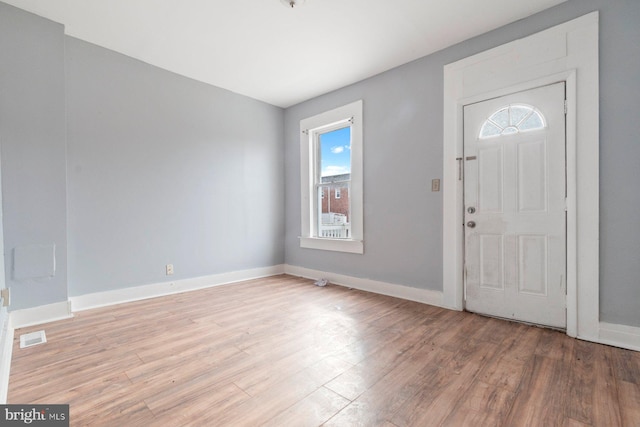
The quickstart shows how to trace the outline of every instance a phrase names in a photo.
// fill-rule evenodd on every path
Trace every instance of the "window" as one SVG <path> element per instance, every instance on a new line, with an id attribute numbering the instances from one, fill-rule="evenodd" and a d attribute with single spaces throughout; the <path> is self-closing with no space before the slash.
<path id="1" fill-rule="evenodd" d="M 479 138 L 486 139 L 500 136 L 541 129 L 546 127 L 545 121 L 542 115 L 536 108 L 526 105 L 522 105 L 518 104 L 505 107 L 499 109 L 490 116 L 484 123 L 480 131 Z"/>
<path id="2" fill-rule="evenodd" d="M 301 139 L 301 210 L 302 214 L 301 247 L 363 254 L 363 211 L 362 152 L 362 100 L 300 121 Z"/>

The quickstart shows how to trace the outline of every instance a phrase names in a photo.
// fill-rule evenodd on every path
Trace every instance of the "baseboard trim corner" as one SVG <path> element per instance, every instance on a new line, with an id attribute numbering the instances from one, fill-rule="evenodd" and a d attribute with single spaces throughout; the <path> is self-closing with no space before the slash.
<path id="1" fill-rule="evenodd" d="M 322 271 L 296 266 L 286 264 L 284 267 L 284 273 L 292 275 L 312 279 L 327 278 L 331 283 L 342 286 L 361 290 L 378 294 L 390 296 L 431 305 L 446 308 L 443 304 L 443 292 L 417 288 L 368 279 L 359 278 L 351 276 Z"/>
<path id="2" fill-rule="evenodd" d="M 70 318 L 74 316 L 71 311 L 71 306 L 69 300 L 56 303 L 50 304 L 30 308 L 11 311 L 9 315 L 10 327 L 14 329 L 37 325 Z"/>

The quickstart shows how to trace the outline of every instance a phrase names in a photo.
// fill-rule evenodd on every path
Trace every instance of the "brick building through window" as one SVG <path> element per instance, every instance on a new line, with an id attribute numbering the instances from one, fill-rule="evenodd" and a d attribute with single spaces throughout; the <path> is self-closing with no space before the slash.
<path id="1" fill-rule="evenodd" d="M 341 174 L 343 175 L 338 175 L 322 177 L 322 184 L 327 184 L 322 187 L 322 211 L 323 216 L 333 214 L 333 217 L 340 216 L 344 216 L 344 222 L 349 223 L 349 192 L 348 183 L 350 178 L 350 174 Z M 323 223 L 332 223 L 335 221 L 327 221 L 323 220 Z"/>

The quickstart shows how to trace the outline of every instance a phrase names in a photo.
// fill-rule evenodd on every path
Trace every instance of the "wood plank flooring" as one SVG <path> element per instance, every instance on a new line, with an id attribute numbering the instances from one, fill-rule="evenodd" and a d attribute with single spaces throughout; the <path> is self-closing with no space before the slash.
<path id="1" fill-rule="evenodd" d="M 9 390 L 9 403 L 69 403 L 72 426 L 397 426 L 640 426 L 640 353 L 571 339 L 563 333 L 444 309 L 332 285 L 321 288 L 302 278 L 279 276 L 77 313 L 73 319 L 16 330 Z M 45 329 L 48 343 L 19 350 L 20 334 Z"/>

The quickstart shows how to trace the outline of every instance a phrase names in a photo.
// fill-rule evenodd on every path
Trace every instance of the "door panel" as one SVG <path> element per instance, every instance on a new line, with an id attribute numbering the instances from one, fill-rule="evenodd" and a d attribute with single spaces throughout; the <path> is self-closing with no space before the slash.
<path id="1" fill-rule="evenodd" d="M 547 252 L 547 236 L 543 235 L 518 235 L 518 252 L 519 288 L 520 292 L 534 295 L 547 296 L 547 263 L 548 259 Z"/>
<path id="2" fill-rule="evenodd" d="M 504 235 L 480 235 L 480 286 L 484 288 L 504 290 L 504 276 L 503 255 L 504 251 L 503 247 Z"/>
<path id="3" fill-rule="evenodd" d="M 464 111 L 465 273 L 466 308 L 470 311 L 556 327 L 566 327 L 565 301 L 566 295 L 565 143 L 564 82 L 465 106 Z M 482 128 L 486 130 L 486 135 L 481 137 Z"/>
<path id="4" fill-rule="evenodd" d="M 503 150 L 501 146 L 497 147 L 487 147 L 479 149 L 477 159 L 479 166 L 479 188 L 483 189 L 479 194 L 480 198 L 478 202 L 477 210 L 486 213 L 498 213 L 503 211 Z"/>
<path id="5" fill-rule="evenodd" d="M 517 190 L 518 206 L 520 212 L 546 212 L 547 190 L 546 163 L 546 141 L 542 139 L 540 140 L 521 144 L 516 146 L 518 154 L 517 165 L 518 174 L 517 178 L 518 182 Z"/>

